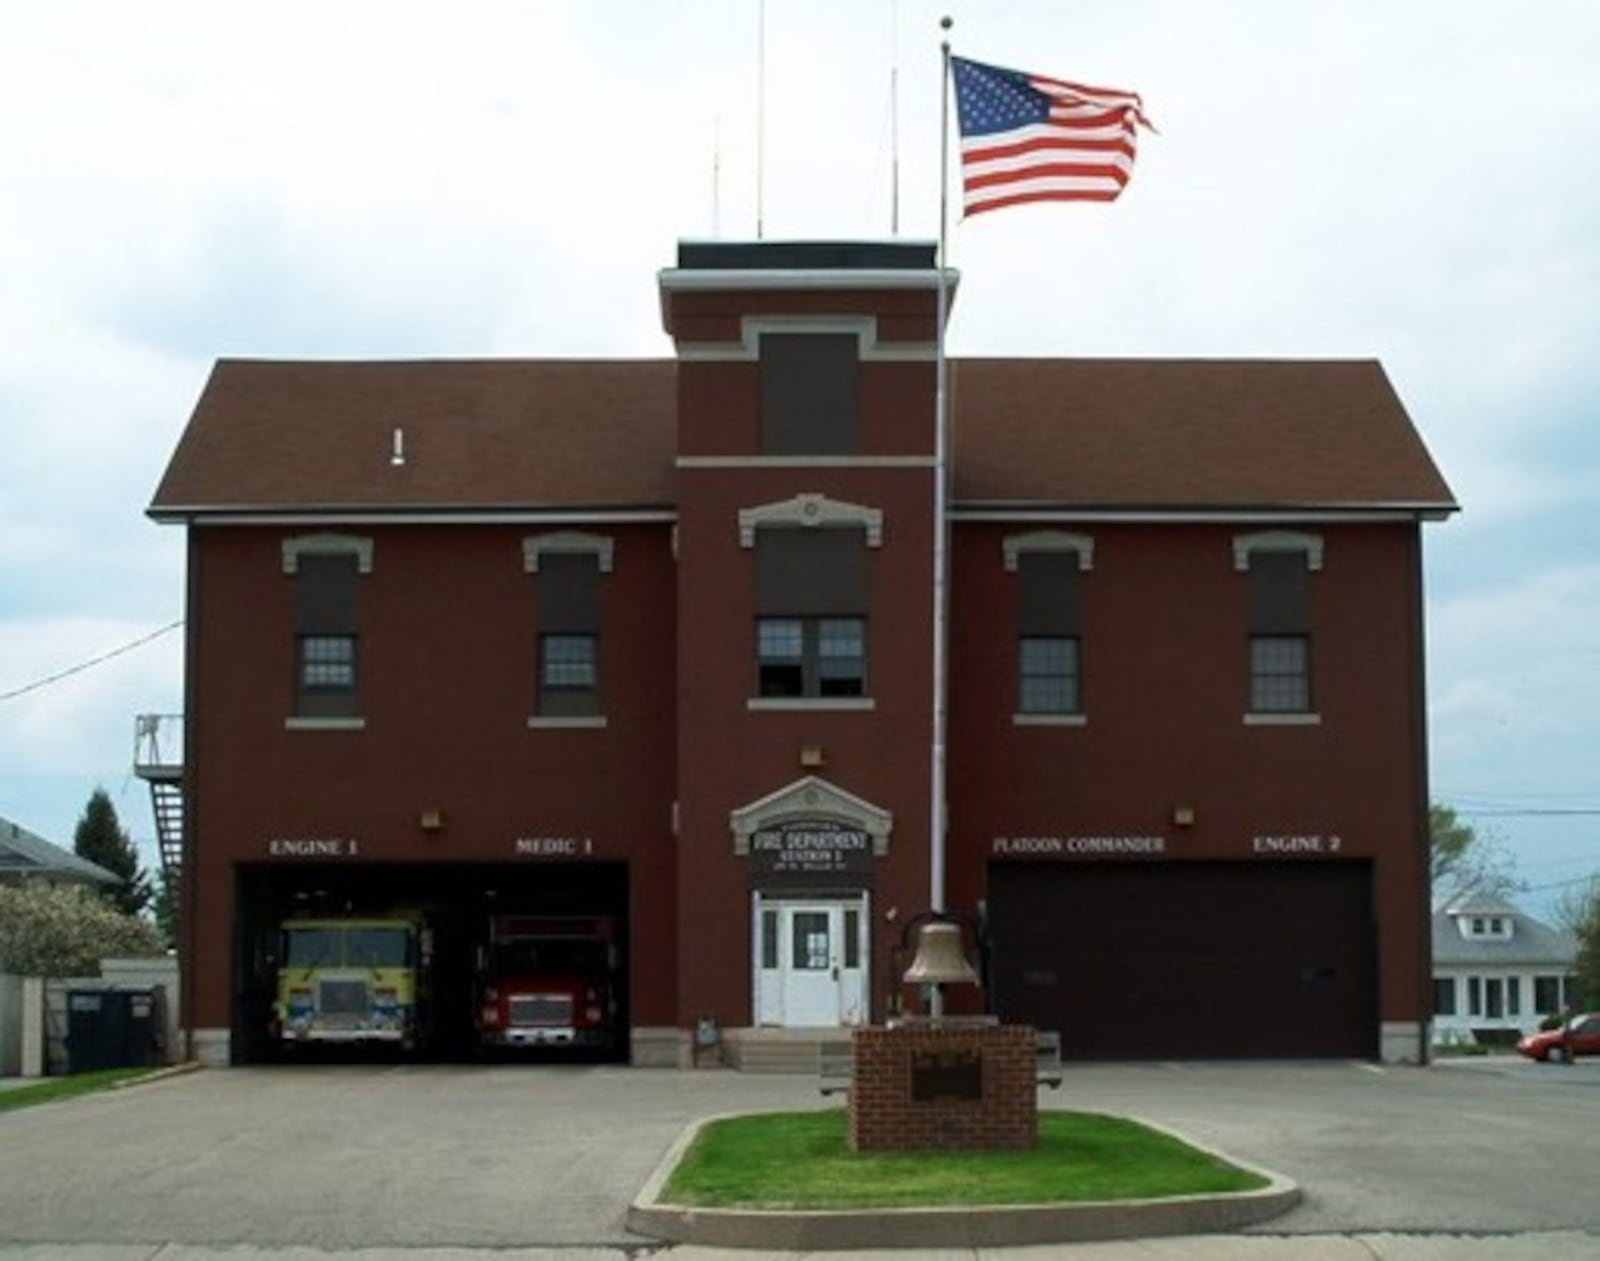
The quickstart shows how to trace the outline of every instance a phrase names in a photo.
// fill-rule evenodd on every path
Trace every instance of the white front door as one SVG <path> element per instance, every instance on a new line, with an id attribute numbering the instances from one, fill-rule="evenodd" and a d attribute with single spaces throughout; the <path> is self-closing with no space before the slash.
<path id="1" fill-rule="evenodd" d="M 864 897 L 805 900 L 775 900 L 757 895 L 755 904 L 756 1008 L 759 1024 L 787 1027 L 810 1027 L 860 1023 L 866 1019 L 866 918 Z"/>

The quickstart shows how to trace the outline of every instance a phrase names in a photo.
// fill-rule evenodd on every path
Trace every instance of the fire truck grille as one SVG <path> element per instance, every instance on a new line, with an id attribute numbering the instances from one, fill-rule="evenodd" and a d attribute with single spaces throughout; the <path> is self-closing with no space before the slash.
<path id="1" fill-rule="evenodd" d="M 509 1012 L 510 1022 L 513 1027 L 568 1026 L 572 1023 L 573 1004 L 571 996 L 555 994 L 513 995 L 509 1000 Z"/>
<path id="2" fill-rule="evenodd" d="M 320 982 L 318 997 L 320 1013 L 326 1016 L 353 1016 L 365 1014 L 369 1007 L 368 985 L 364 980 L 331 979 Z"/>

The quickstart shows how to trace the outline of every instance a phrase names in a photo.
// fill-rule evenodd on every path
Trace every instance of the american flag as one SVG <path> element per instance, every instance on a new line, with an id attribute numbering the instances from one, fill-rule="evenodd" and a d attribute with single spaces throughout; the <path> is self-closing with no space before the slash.
<path id="1" fill-rule="evenodd" d="M 1111 89 L 1091 87 L 952 57 L 961 143 L 965 214 L 969 215 L 1036 200 L 1114 200 L 1130 177 L 1136 151 L 1136 130 L 1139 125 L 1153 130 L 1137 94 Z"/>

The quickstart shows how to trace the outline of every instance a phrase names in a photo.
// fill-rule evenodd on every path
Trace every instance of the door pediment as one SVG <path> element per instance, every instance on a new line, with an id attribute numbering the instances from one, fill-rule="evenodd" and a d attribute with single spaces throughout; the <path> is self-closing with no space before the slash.
<path id="1" fill-rule="evenodd" d="M 842 825 L 863 832 L 871 838 L 873 855 L 878 858 L 887 854 L 893 814 L 816 776 L 808 776 L 729 813 L 736 855 L 749 855 L 751 838 L 757 832 L 806 821 L 819 821 Z"/>

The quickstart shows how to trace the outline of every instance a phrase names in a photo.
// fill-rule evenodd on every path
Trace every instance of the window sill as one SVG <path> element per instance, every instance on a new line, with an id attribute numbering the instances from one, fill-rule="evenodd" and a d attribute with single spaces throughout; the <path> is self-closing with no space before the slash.
<path id="1" fill-rule="evenodd" d="M 285 719 L 285 730 L 328 731 L 355 731 L 364 730 L 366 726 L 366 718 L 357 716 L 345 717 L 298 717 L 292 716 Z"/>
<path id="2" fill-rule="evenodd" d="M 816 712 L 821 711 L 860 712 L 875 710 L 875 699 L 870 697 L 757 697 L 747 700 L 747 709 L 752 712 Z"/>
<path id="3" fill-rule="evenodd" d="M 1012 723 L 1016 726 L 1068 727 L 1083 727 L 1087 725 L 1087 715 L 1083 713 L 1020 713 L 1013 714 Z"/>
<path id="4" fill-rule="evenodd" d="M 1320 713 L 1270 713 L 1247 712 L 1243 717 L 1243 721 L 1246 726 L 1320 726 L 1322 721 Z"/>
<path id="5" fill-rule="evenodd" d="M 527 728 L 532 729 L 603 729 L 609 724 L 605 715 L 581 716 L 543 716 L 535 715 L 527 718 Z"/>

